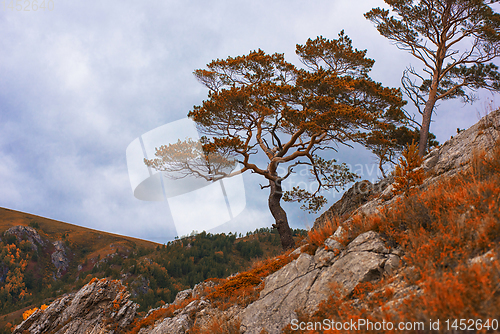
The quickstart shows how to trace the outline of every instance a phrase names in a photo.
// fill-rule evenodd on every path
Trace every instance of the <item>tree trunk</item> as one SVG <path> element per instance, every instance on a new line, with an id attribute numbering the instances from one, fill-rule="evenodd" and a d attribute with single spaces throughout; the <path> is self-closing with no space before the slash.
<path id="1" fill-rule="evenodd" d="M 275 224 L 273 226 L 277 229 L 280 236 L 281 244 L 284 250 L 287 250 L 294 247 L 295 244 L 290 227 L 289 227 L 286 213 L 281 206 L 280 203 L 282 195 L 282 189 L 280 181 L 276 182 L 269 180 L 270 188 L 270 193 L 268 202 L 269 208 L 275 220 Z"/>
<path id="2" fill-rule="evenodd" d="M 438 75 L 434 75 L 432 83 L 429 92 L 429 96 L 424 108 L 423 113 L 422 125 L 420 130 L 419 147 L 419 156 L 423 157 L 427 149 L 429 132 L 430 130 L 430 126 L 432 114 L 435 104 L 437 100 L 438 80 Z"/>
<path id="3" fill-rule="evenodd" d="M 420 130 L 419 145 L 419 157 L 423 157 L 427 149 L 428 139 L 430 128 L 430 124 L 431 120 L 432 112 L 435 102 L 433 103 L 432 104 L 430 100 L 426 103 L 423 113 L 422 126 Z"/>

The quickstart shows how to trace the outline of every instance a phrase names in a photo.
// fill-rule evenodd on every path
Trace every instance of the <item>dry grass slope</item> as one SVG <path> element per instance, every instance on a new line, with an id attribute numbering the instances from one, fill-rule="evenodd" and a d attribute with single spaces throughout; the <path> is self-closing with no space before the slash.
<path id="1" fill-rule="evenodd" d="M 72 242 L 76 242 L 80 244 L 95 244 L 97 248 L 104 247 L 114 242 L 129 243 L 134 243 L 138 246 L 148 248 L 153 248 L 159 245 L 149 241 L 100 231 L 71 224 L 21 212 L 4 208 L 0 208 L 0 233 L 2 233 L 11 227 L 19 225 L 27 226 L 31 223 L 37 223 L 44 234 L 43 236 L 51 240 L 61 240 L 62 236 L 66 234 L 66 238 Z"/>

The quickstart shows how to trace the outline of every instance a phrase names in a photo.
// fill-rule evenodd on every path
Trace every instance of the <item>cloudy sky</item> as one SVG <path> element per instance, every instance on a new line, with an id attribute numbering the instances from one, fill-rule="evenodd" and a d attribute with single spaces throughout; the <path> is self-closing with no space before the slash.
<path id="1" fill-rule="evenodd" d="M 373 7 L 384 6 L 382 1 L 317 0 L 308 2 L 295 0 L 253 1 L 97 1 L 45 1 L 46 9 L 33 10 L 33 0 L 24 1 L 22 10 L 8 8 L 9 0 L 0 11 L 0 206 L 97 229 L 151 240 L 163 243 L 174 238 L 176 231 L 169 205 L 165 202 L 142 201 L 134 197 L 127 170 L 126 149 L 136 138 L 158 127 L 185 118 L 189 110 L 206 98 L 207 92 L 191 73 L 216 58 L 241 55 L 260 48 L 268 53 L 283 52 L 287 60 L 298 65 L 294 46 L 319 35 L 332 39 L 343 29 L 352 38 L 355 48 L 368 50 L 368 57 L 376 60 L 371 77 L 387 86 L 398 87 L 403 68 L 416 60 L 384 39 L 362 15 Z M 263 181 L 254 175 L 244 175 L 246 207 L 236 218 L 213 231 L 245 231 L 272 224 L 272 219 L 267 207 L 267 192 L 257 184 Z M 456 127 L 465 128 L 476 122 L 479 114 L 484 115 L 493 96 L 486 95 L 483 100 L 472 105 L 442 102 L 431 129 L 442 143 L 456 132 Z M 336 158 L 351 165 L 366 179 L 376 180 L 375 158 L 359 149 L 342 151 Z M 298 211 L 298 205 L 285 204 L 292 228 L 312 226 L 315 216 Z M 329 194 L 330 205 L 340 194 Z M 206 217 L 219 214 L 207 211 Z"/>

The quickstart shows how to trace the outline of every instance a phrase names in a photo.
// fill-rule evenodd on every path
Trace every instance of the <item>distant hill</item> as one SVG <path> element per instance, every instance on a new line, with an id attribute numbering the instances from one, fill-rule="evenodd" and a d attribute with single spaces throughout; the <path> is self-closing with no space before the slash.
<path id="1" fill-rule="evenodd" d="M 134 301 L 140 304 L 139 312 L 145 312 L 152 307 L 156 307 L 173 301 L 178 291 L 191 287 L 208 278 L 223 278 L 250 266 L 255 259 L 277 255 L 281 249 L 278 234 L 274 231 L 264 228 L 240 238 L 230 233 L 215 235 L 204 233 L 182 239 L 175 240 L 165 245 L 130 237 L 104 232 L 8 209 L 0 208 L 0 334 L 7 324 L 20 323 L 23 311 L 49 303 L 62 294 L 77 290 L 94 278 L 120 279 L 128 287 Z M 305 231 L 295 230 L 296 236 L 305 235 Z"/>
<path id="2" fill-rule="evenodd" d="M 10 228 L 18 225 L 29 226 L 38 226 L 46 235 L 49 240 L 61 240 L 62 236 L 66 234 L 66 236 L 69 240 L 73 239 L 79 243 L 85 243 L 97 236 L 99 240 L 93 240 L 92 243 L 95 244 L 95 248 L 98 249 L 102 246 L 106 246 L 113 242 L 126 243 L 133 243 L 138 247 L 153 248 L 159 245 L 158 243 L 140 239 L 105 232 L 83 227 L 76 225 L 34 215 L 0 207 L 0 233 L 2 234 Z"/>

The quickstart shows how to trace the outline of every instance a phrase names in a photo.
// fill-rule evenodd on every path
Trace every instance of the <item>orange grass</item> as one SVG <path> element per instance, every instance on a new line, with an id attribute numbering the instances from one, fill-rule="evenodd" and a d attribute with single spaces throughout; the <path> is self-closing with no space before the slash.
<path id="1" fill-rule="evenodd" d="M 163 307 L 153 311 L 146 317 L 142 319 L 138 320 L 137 319 L 129 326 L 133 329 L 127 330 L 127 334 L 137 334 L 142 328 L 146 328 L 154 325 L 156 321 L 162 320 L 166 318 L 173 317 L 175 311 L 183 308 L 196 299 L 197 298 L 189 298 L 178 304 L 170 304 L 166 307 Z"/>
<path id="2" fill-rule="evenodd" d="M 329 237 L 334 234 L 337 229 L 339 225 L 339 218 L 333 217 L 332 219 L 325 222 L 321 227 L 316 229 L 312 229 L 308 231 L 308 237 L 307 241 L 311 244 L 319 247 L 319 246 L 323 245 L 325 240 Z"/>
<path id="3" fill-rule="evenodd" d="M 412 141 L 412 144 L 408 145 L 404 151 L 394 172 L 394 194 L 403 194 L 408 195 L 412 192 L 416 191 L 416 187 L 423 183 L 425 176 L 423 169 L 417 168 L 422 164 L 423 160 L 418 153 L 418 145 Z"/>
<path id="4" fill-rule="evenodd" d="M 291 251 L 287 252 L 274 258 L 262 260 L 255 263 L 249 271 L 240 273 L 234 276 L 225 279 L 208 294 L 207 299 L 211 300 L 215 306 L 223 310 L 235 304 L 237 304 L 244 307 L 257 299 L 260 291 L 264 288 L 263 278 L 275 272 L 299 256 L 297 255 L 294 256 L 290 255 Z"/>

